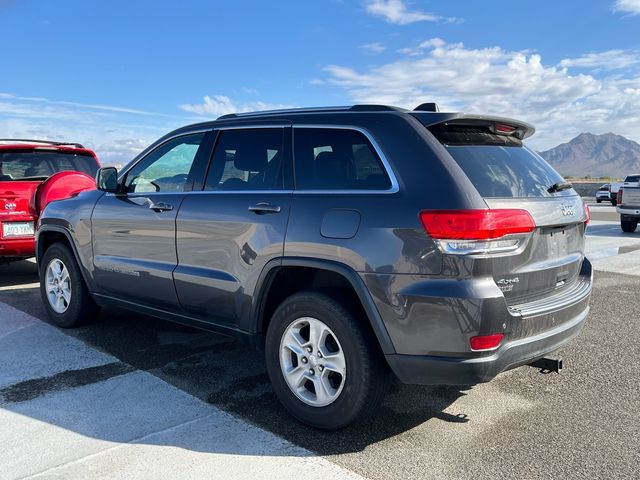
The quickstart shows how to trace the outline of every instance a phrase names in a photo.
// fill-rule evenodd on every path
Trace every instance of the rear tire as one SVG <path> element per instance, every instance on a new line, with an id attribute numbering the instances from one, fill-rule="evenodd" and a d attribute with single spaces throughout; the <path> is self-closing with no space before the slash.
<path id="1" fill-rule="evenodd" d="M 41 260 L 40 281 L 40 289 L 43 303 L 50 319 L 55 325 L 65 328 L 75 327 L 94 319 L 100 309 L 93 300 L 87 288 L 74 255 L 66 244 L 60 242 L 52 245 L 47 249 Z"/>
<path id="2" fill-rule="evenodd" d="M 614 200 L 612 200 L 611 203 L 612 206 L 616 206 L 617 204 L 618 203 Z"/>
<path id="3" fill-rule="evenodd" d="M 268 327 L 265 352 L 267 370 L 274 390 L 280 401 L 290 414 L 303 423 L 319 429 L 334 430 L 365 419 L 377 409 L 384 398 L 390 378 L 388 366 L 377 346 L 377 341 L 371 331 L 365 327 L 341 304 L 329 296 L 314 292 L 299 292 L 286 299 L 276 310 Z"/>
<path id="4" fill-rule="evenodd" d="M 596 200 L 598 204 L 600 204 L 602 200 L 600 199 L 598 199 Z"/>
<path id="5" fill-rule="evenodd" d="M 627 233 L 631 233 L 635 232 L 637 227 L 638 221 L 636 220 L 621 220 L 621 227 L 622 231 Z"/>

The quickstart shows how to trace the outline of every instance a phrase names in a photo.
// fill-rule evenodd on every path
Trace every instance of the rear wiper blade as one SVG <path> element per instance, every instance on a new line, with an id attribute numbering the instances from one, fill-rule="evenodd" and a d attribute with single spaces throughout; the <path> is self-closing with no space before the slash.
<path id="1" fill-rule="evenodd" d="M 548 188 L 547 191 L 550 193 L 560 192 L 561 191 L 572 188 L 573 186 L 571 183 L 567 182 L 557 182 Z"/>

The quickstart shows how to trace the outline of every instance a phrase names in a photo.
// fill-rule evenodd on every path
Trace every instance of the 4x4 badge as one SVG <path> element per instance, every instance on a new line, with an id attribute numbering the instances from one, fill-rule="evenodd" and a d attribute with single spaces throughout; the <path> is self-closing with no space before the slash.
<path id="1" fill-rule="evenodd" d="M 574 216 L 576 215 L 576 211 L 575 207 L 566 204 L 562 204 L 561 206 L 562 214 L 565 216 Z"/>
<path id="2" fill-rule="evenodd" d="M 8 210 L 15 210 L 16 206 L 16 204 L 14 203 L 5 203 L 5 209 Z"/>

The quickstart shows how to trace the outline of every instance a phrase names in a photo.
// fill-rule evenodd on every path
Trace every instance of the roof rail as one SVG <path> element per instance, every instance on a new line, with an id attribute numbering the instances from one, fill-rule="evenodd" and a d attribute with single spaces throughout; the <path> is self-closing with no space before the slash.
<path id="1" fill-rule="evenodd" d="M 45 140 L 27 139 L 0 139 L 0 142 L 10 142 L 15 143 L 19 142 L 38 143 L 51 145 L 58 146 L 72 146 L 78 148 L 86 148 L 82 144 L 73 142 L 62 142 Z"/>
<path id="2" fill-rule="evenodd" d="M 259 111 L 252 112 L 232 113 L 223 115 L 217 118 L 217 120 L 258 116 L 277 115 L 291 113 L 308 113 L 346 111 L 354 111 L 358 112 L 369 111 L 405 111 L 407 110 L 397 107 L 380 105 L 358 104 L 360 105 L 346 106 L 335 106 L 317 107 L 299 108 L 283 109 Z"/>

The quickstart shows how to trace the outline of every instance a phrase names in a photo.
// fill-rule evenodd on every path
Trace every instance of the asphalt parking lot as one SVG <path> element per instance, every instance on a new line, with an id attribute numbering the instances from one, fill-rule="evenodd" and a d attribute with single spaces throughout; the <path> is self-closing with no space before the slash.
<path id="1" fill-rule="evenodd" d="M 168 467 L 161 457 L 145 457 L 147 474 L 157 467 L 194 472 L 220 453 L 232 453 L 231 461 L 255 462 L 253 473 L 258 479 L 272 468 L 292 468 L 298 478 L 347 478 L 353 473 L 370 479 L 482 478 L 638 478 L 640 454 L 640 258 L 640 233 L 621 234 L 613 206 L 593 204 L 587 246 L 596 270 L 590 319 L 579 339 L 560 352 L 566 364 L 562 374 L 543 375 L 529 366 L 506 372 L 492 382 L 467 388 L 406 386 L 395 383 L 379 414 L 365 425 L 327 434 L 300 425 L 288 416 L 271 391 L 261 355 L 227 338 L 120 311 L 106 311 L 89 326 L 62 332 L 31 318 L 46 320 L 38 292 L 35 264 L 27 261 L 0 267 L 0 345 L 6 345 L 0 356 L 14 376 L 0 385 L 0 422 L 18 422 L 17 426 L 0 431 L 0 444 L 12 446 L 0 454 L 0 478 L 17 478 L 44 472 L 44 476 L 73 476 L 76 457 L 67 451 L 81 444 L 48 443 L 20 423 L 27 417 L 56 428 L 56 438 L 65 438 L 65 431 L 112 445 L 129 442 L 179 447 L 180 451 L 197 452 L 195 457 L 168 456 L 186 464 Z M 146 422 L 148 413 L 167 418 L 163 432 L 173 424 L 203 418 L 232 427 L 238 421 L 245 433 L 237 447 L 224 448 L 224 434 L 217 443 L 197 442 L 190 437 L 207 437 L 207 430 L 199 431 L 140 442 L 139 422 Z M 24 353 L 24 345 L 35 345 L 15 333 L 28 327 L 6 327 L 14 321 L 41 330 L 36 351 Z M 135 461 L 117 463 L 109 470 L 108 458 L 90 474 L 131 473 Z M 39 371 L 23 378 L 18 359 L 38 356 Z M 113 422 L 123 410 L 132 412 L 123 428 L 133 430 L 129 436 L 114 432 Z M 70 343 L 63 358 L 45 347 L 54 341 Z M 79 389 L 92 389 L 90 406 L 73 397 Z M 54 398 L 55 414 L 44 411 L 47 398 Z M 292 457 L 298 468 L 272 462 Z M 69 420 L 76 409 L 82 411 L 85 421 Z M 233 477 L 233 464 L 221 476 Z M 84 456 L 97 455 L 98 448 L 85 451 Z M 17 465 L 24 461 L 31 466 L 20 470 Z M 207 404 L 216 408 L 215 414 L 207 411 Z M 7 432 L 22 431 L 17 437 Z"/>

